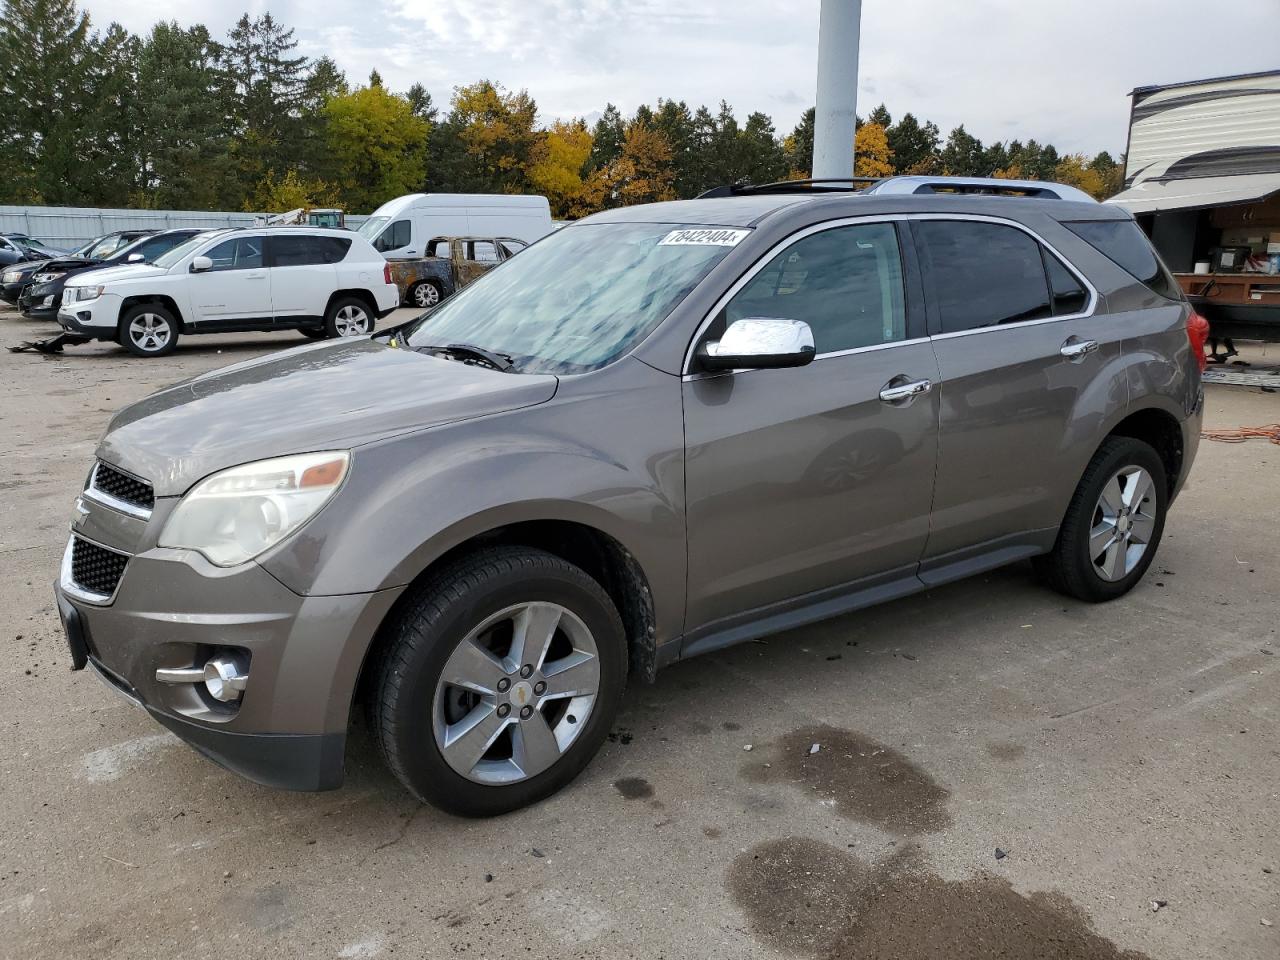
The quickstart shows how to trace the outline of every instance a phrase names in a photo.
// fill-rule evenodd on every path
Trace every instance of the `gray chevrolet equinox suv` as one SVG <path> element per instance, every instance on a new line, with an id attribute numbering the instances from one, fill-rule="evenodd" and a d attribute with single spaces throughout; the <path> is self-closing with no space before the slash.
<path id="1" fill-rule="evenodd" d="M 55 596 L 73 656 L 209 758 L 260 783 L 296 789 L 331 789 L 342 782 L 348 725 L 359 701 L 389 768 L 416 797 L 464 815 L 500 814 L 550 795 L 583 769 L 611 729 L 627 677 L 649 679 L 673 661 L 921 591 L 1028 557 L 1050 587 L 1087 602 L 1110 601 L 1129 591 L 1152 563 L 1169 507 L 1191 469 L 1201 421 L 1200 323 L 1129 214 L 1061 186 L 894 178 L 859 193 L 795 186 L 606 211 L 557 231 L 416 320 L 373 336 L 304 346 L 200 375 L 122 410 L 110 422 L 78 500 Z"/>

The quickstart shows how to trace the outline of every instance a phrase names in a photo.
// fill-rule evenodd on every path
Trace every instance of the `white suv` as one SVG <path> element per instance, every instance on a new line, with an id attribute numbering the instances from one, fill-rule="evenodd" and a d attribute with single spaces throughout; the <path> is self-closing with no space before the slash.
<path id="1" fill-rule="evenodd" d="M 67 284 L 57 321 L 69 335 L 100 340 L 115 340 L 139 356 L 159 356 L 172 351 L 180 334 L 296 329 L 312 339 L 371 334 L 377 320 L 397 308 L 400 299 L 386 260 L 361 235 L 343 230 L 279 227 L 260 229 L 228 229 L 201 234 L 163 254 L 150 264 L 134 264 L 85 272 Z"/>

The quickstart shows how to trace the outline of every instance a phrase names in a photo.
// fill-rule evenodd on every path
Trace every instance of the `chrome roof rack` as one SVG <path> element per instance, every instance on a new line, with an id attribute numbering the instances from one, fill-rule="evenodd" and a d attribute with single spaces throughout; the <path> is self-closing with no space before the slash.
<path id="1" fill-rule="evenodd" d="M 1021 180 L 975 177 L 905 175 L 884 178 L 863 191 L 870 195 L 895 196 L 929 194 L 981 195 L 1066 200 L 1080 202 L 1097 203 L 1094 198 L 1076 187 L 1049 181 Z"/>

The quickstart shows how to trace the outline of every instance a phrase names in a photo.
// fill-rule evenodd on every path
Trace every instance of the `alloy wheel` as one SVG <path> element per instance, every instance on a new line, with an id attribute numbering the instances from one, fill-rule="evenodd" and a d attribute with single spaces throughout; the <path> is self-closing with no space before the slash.
<path id="1" fill-rule="evenodd" d="M 421 283 L 414 288 L 413 295 L 416 307 L 427 308 L 435 306 L 439 301 L 439 292 L 434 285 L 427 283 Z"/>
<path id="2" fill-rule="evenodd" d="M 1151 475 L 1141 467 L 1130 465 L 1119 469 L 1104 486 L 1094 510 L 1089 539 L 1089 554 L 1097 575 L 1108 582 L 1121 580 L 1135 569 L 1147 551 L 1155 532 L 1158 503 Z"/>
<path id="3" fill-rule="evenodd" d="M 136 315 L 129 325 L 128 334 L 134 344 L 141 350 L 148 352 L 158 352 L 168 344 L 172 335 L 172 329 L 167 319 L 155 313 L 146 312 Z"/>
<path id="4" fill-rule="evenodd" d="M 370 322 L 366 311 L 354 305 L 348 304 L 338 310 L 335 320 L 335 326 L 339 337 L 345 337 L 362 335 L 369 332 Z"/>
<path id="5" fill-rule="evenodd" d="M 518 783 L 547 771 L 564 755 L 587 724 L 600 687 L 599 654 L 595 639 L 581 619 L 570 610 L 555 603 L 531 602 L 511 606 L 490 616 L 466 635 L 447 660 L 433 699 L 433 732 L 442 757 L 455 772 L 474 782 L 491 785 Z"/>

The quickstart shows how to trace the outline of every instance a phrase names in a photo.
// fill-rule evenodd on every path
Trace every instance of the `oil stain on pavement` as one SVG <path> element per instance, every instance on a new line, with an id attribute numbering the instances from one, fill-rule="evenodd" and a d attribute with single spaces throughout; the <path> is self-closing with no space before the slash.
<path id="1" fill-rule="evenodd" d="M 898 751 L 861 734 L 824 725 L 800 728 L 776 740 L 771 750 L 742 765 L 742 776 L 753 783 L 793 783 L 805 788 L 825 801 L 831 801 L 840 815 L 906 835 L 935 832 L 949 825 L 950 817 L 944 805 L 950 793 L 921 768 Z"/>
<path id="2" fill-rule="evenodd" d="M 615 789 L 624 797 L 628 799 L 642 799 L 652 797 L 654 793 L 654 788 L 647 780 L 637 777 L 625 777 L 614 782 Z"/>
<path id="3" fill-rule="evenodd" d="M 904 849 L 881 863 L 869 864 L 839 848 L 808 838 L 790 837 L 763 842 L 739 855 L 729 868 L 728 885 L 732 897 L 747 916 L 753 936 L 777 950 L 825 960 L 856 957 L 860 960 L 984 960 L 995 957 L 1044 960 L 1148 960 L 1144 954 L 1122 950 L 1090 928 L 1087 918 L 1066 898 L 1047 893 L 1018 894 L 1006 880 L 985 875 L 962 882 L 944 880 L 924 870 L 914 849 Z"/>

